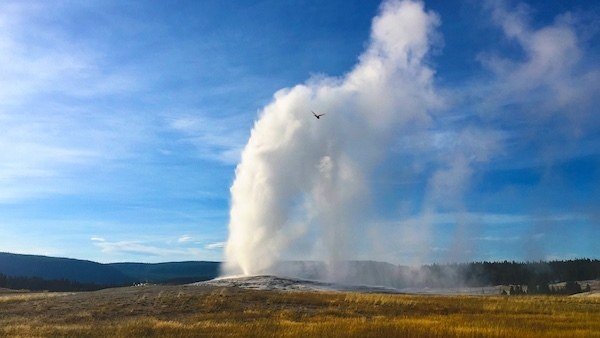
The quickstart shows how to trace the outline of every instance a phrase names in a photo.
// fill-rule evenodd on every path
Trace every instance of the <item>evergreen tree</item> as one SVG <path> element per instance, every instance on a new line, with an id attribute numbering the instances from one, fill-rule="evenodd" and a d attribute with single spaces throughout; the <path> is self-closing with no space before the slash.
<path id="1" fill-rule="evenodd" d="M 582 291 L 581 285 L 576 282 L 572 281 L 567 281 L 564 290 L 565 294 L 571 295 L 572 294 L 581 293 Z"/>
<path id="2" fill-rule="evenodd" d="M 548 284 L 549 283 L 543 283 L 539 285 L 539 293 L 542 294 L 551 294 L 551 290 Z"/>

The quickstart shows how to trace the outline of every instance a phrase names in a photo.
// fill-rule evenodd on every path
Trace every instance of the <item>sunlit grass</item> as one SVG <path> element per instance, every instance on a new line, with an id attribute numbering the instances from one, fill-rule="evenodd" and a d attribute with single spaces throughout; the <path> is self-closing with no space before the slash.
<path id="1" fill-rule="evenodd" d="M 73 293 L 48 292 L 41 292 L 37 293 L 8 293 L 0 294 L 0 303 L 21 302 L 34 300 L 51 298 L 68 295 Z"/>
<path id="2" fill-rule="evenodd" d="M 29 299 L 23 298 L 17 302 L 0 302 L 0 336 L 179 336 L 244 336 L 267 337 L 272 336 L 295 337 L 315 336 L 322 337 L 374 337 L 397 336 L 426 337 L 477 337 L 481 336 L 502 337 L 600 337 L 600 299 L 591 297 L 569 297 L 547 296 L 525 297 L 432 296 L 376 294 L 297 292 L 277 292 L 195 287 L 153 287 L 125 288 L 50 298 L 47 294 L 31 294 Z"/>

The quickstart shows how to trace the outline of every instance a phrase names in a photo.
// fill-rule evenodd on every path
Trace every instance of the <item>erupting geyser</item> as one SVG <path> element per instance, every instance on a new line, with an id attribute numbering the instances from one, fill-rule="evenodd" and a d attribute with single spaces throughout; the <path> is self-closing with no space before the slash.
<path id="1" fill-rule="evenodd" d="M 369 178 L 373 169 L 384 157 L 394 135 L 403 130 L 426 127 L 430 120 L 430 111 L 441 103 L 432 86 L 433 71 L 423 63 L 431 45 L 431 39 L 439 20 L 435 14 L 426 12 L 422 3 L 407 1 L 388 1 L 382 5 L 379 15 L 374 18 L 369 45 L 352 71 L 339 78 L 313 78 L 301 85 L 278 91 L 274 96 L 274 101 L 264 108 L 252 131 L 237 168 L 235 180 L 231 188 L 232 199 L 229 228 L 229 237 L 226 245 L 224 275 L 249 275 L 270 273 L 277 261 L 286 257 L 287 250 L 294 242 L 309 238 L 305 257 L 315 258 L 331 263 L 351 258 L 365 229 L 367 218 L 364 204 L 368 199 L 370 187 Z M 327 112 L 326 116 L 318 120 L 312 116 L 311 109 Z"/>

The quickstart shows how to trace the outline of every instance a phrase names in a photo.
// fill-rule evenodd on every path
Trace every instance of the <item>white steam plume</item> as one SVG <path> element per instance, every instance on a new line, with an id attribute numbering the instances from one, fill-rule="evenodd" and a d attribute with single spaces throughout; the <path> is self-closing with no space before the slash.
<path id="1" fill-rule="evenodd" d="M 439 21 L 435 14 L 426 12 L 422 3 L 410 1 L 388 1 L 382 5 L 380 13 L 373 21 L 370 44 L 353 70 L 341 78 L 314 78 L 303 84 L 276 92 L 272 103 L 265 107 L 254 127 L 236 171 L 236 178 L 231 188 L 232 202 L 224 274 L 242 274 L 249 275 L 269 272 L 277 261 L 285 257 L 292 242 L 304 237 L 312 241 L 305 255 L 333 263 L 352 257 L 359 241 L 356 237 L 364 237 L 367 229 L 359 229 L 366 219 L 370 187 L 369 178 L 374 168 L 388 151 L 394 135 L 403 131 L 426 127 L 431 121 L 430 111 L 442 103 L 433 88 L 433 72 L 423 61 L 431 47 L 432 35 Z M 318 121 L 310 114 L 311 110 L 327 113 Z"/>

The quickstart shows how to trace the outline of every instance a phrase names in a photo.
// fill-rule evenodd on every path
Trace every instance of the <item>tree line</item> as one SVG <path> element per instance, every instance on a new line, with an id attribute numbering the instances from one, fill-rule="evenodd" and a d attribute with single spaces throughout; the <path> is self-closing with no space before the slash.
<path id="1" fill-rule="evenodd" d="M 496 262 L 479 262 L 448 264 L 440 264 L 426 265 L 421 268 L 426 276 L 425 285 L 435 287 L 452 287 L 458 284 L 473 287 L 495 285 L 520 285 L 542 287 L 545 291 L 545 285 L 562 282 L 600 279 L 600 259 L 575 259 L 574 260 L 523 262 L 508 261 Z"/>
<path id="2" fill-rule="evenodd" d="M 564 281 L 590 280 L 600 278 L 600 260 L 584 259 L 574 259 L 576 260 L 525 262 L 478 262 L 465 264 L 460 267 L 464 272 L 467 279 L 479 279 L 494 285 L 506 285 L 511 284 L 534 285 Z"/>
<path id="3" fill-rule="evenodd" d="M 543 283 L 538 285 L 534 284 L 527 285 L 525 288 L 520 285 L 511 285 L 509 291 L 503 290 L 502 294 L 507 295 L 571 295 L 583 292 L 587 292 L 591 291 L 591 287 L 588 283 L 583 289 L 578 282 L 572 281 L 567 281 L 564 286 L 552 286 L 547 283 Z"/>
<path id="4" fill-rule="evenodd" d="M 0 273 L 0 287 L 3 288 L 19 290 L 44 291 L 93 291 L 115 286 L 117 285 L 106 285 L 91 283 L 82 283 L 65 279 L 57 279 L 49 280 L 38 277 L 8 276 Z"/>

